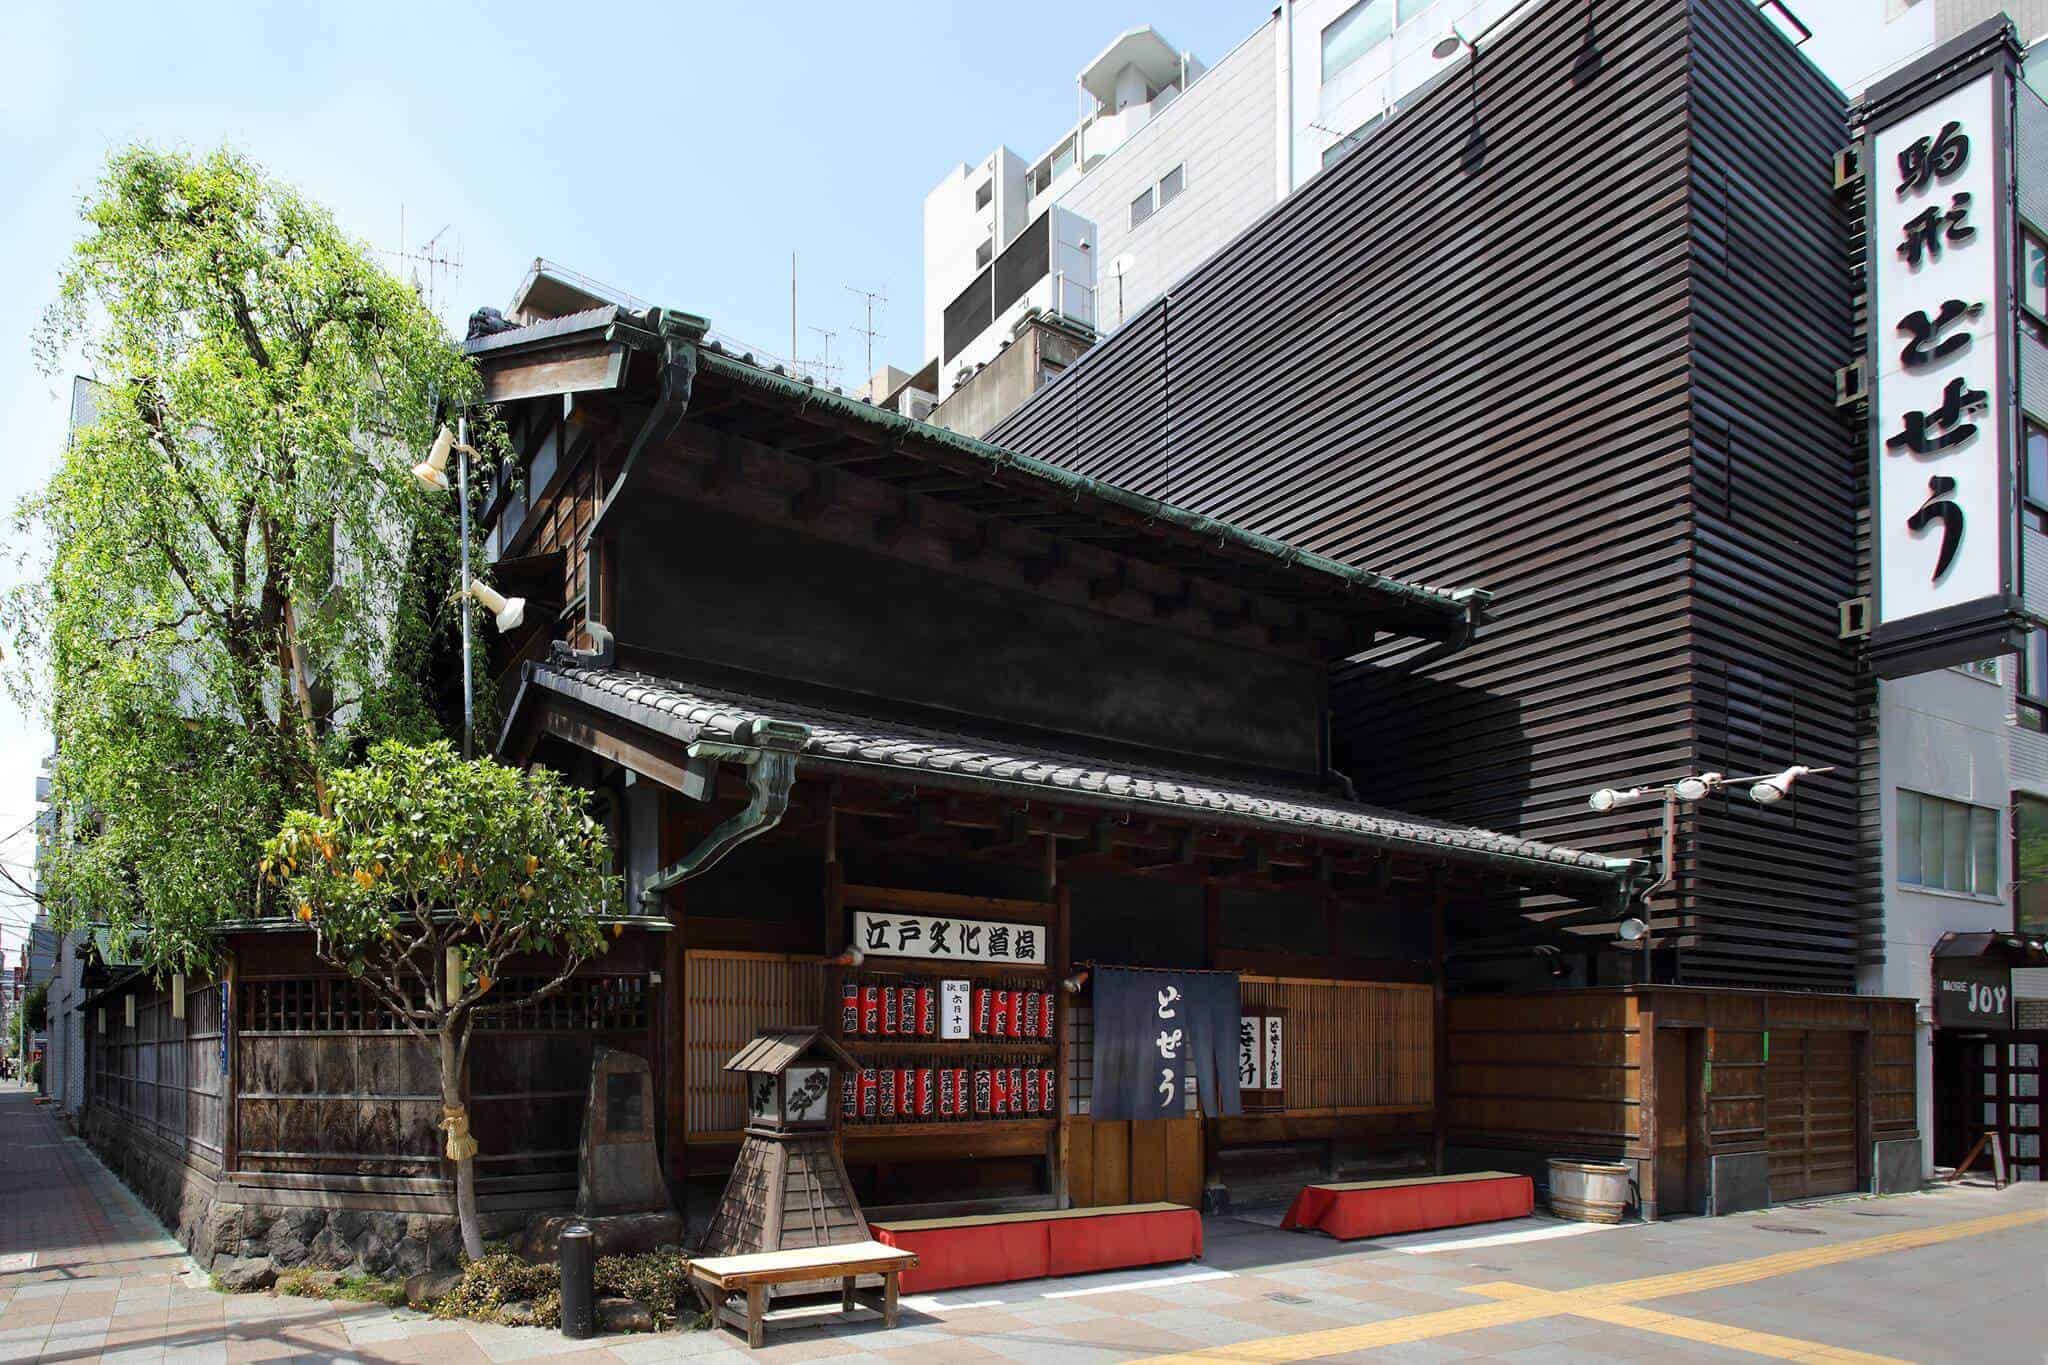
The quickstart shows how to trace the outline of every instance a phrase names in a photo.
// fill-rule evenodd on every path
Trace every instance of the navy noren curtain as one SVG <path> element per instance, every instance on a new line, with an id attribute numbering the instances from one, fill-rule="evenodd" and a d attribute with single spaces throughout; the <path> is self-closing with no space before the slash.
<path id="1" fill-rule="evenodd" d="M 1091 1118 L 1106 1121 L 1180 1118 L 1186 1113 L 1179 1077 L 1192 1074 L 1206 1115 L 1236 1115 L 1242 1112 L 1236 1063 L 1240 1005 L 1239 979 L 1235 973 L 1095 967 L 1094 972 Z"/>

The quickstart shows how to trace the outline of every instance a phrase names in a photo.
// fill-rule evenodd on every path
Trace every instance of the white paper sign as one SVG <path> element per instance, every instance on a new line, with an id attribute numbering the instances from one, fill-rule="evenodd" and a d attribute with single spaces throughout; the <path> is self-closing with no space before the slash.
<path id="1" fill-rule="evenodd" d="M 1244 1016 L 1240 1020 L 1238 1055 L 1238 1077 L 1241 1090 L 1254 1090 L 1262 1088 L 1262 1076 L 1260 1034 L 1261 1016 Z"/>
<path id="2" fill-rule="evenodd" d="M 1284 1074 L 1284 1022 L 1282 1016 L 1270 1015 L 1264 1018 L 1265 1033 L 1264 1042 L 1263 1089 L 1278 1091 L 1283 1088 Z"/>
<path id="3" fill-rule="evenodd" d="M 1989 73 L 1875 134 L 1869 171 L 1875 350 L 1872 406 L 1876 424 L 1874 524 L 1877 535 L 1877 620 L 1880 626 L 2004 593 L 2008 512 L 2013 472 L 2011 420 L 2000 355 L 2013 319 L 1998 289 L 2001 241 L 1995 79 Z"/>
<path id="4" fill-rule="evenodd" d="M 1046 960 L 1046 930 L 1041 926 L 886 912 L 858 910 L 853 913 L 853 939 L 863 952 L 870 955 L 946 959 L 968 962 L 1043 965 Z"/>
<path id="5" fill-rule="evenodd" d="M 942 980 L 940 990 L 940 1038 L 948 1040 L 962 1040 L 971 1038 L 971 1024 L 969 1011 L 970 989 L 967 980 Z"/>

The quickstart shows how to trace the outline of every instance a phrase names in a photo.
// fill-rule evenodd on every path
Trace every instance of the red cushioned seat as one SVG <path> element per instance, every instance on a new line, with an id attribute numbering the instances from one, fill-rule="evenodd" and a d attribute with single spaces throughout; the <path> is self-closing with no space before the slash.
<path id="1" fill-rule="evenodd" d="M 1534 1187 L 1530 1177 L 1488 1171 L 1477 1175 L 1307 1186 L 1298 1195 L 1283 1221 L 1283 1228 L 1315 1228 L 1343 1240 L 1445 1228 L 1528 1216 L 1533 1211 Z"/>
<path id="2" fill-rule="evenodd" d="M 1200 1213 L 1183 1205 L 1162 1204 L 873 1223 L 870 1233 L 883 1244 L 917 1253 L 920 1265 L 900 1275 L 900 1290 L 912 1293 L 1150 1265 L 1199 1258 L 1204 1245 Z"/>
<path id="3" fill-rule="evenodd" d="M 1191 1208 L 1172 1213 L 1118 1214 L 1048 1223 L 1050 1274 L 1065 1275 L 1159 1264 L 1200 1258 L 1204 1246 L 1200 1215 Z"/>
<path id="4" fill-rule="evenodd" d="M 922 1293 L 951 1288 L 1041 1278 L 1048 1273 L 1048 1240 L 1045 1223 L 1013 1223 L 960 1227 L 896 1230 L 880 1224 L 871 1229 L 878 1242 L 918 1254 L 918 1267 L 902 1272 L 898 1280 L 901 1293 Z"/>

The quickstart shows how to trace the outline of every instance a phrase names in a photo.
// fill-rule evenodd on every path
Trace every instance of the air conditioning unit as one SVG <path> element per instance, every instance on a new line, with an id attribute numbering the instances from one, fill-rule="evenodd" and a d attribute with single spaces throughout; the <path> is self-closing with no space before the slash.
<path id="1" fill-rule="evenodd" d="M 901 412 L 913 420 L 922 421 L 926 420 L 937 405 L 934 395 L 921 391 L 915 391 L 904 395 Z"/>

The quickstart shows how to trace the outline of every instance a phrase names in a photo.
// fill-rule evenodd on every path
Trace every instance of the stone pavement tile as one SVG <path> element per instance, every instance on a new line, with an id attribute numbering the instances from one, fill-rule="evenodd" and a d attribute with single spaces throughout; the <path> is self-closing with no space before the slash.
<path id="1" fill-rule="evenodd" d="M 873 1352 L 879 1359 L 902 1365 L 930 1365 L 938 1359 L 950 1365 L 954 1362 L 989 1362 L 1008 1359 L 973 1343 L 961 1341 L 949 1345 L 943 1357 L 934 1356 L 927 1348 L 917 1347 L 878 1346 Z"/>
<path id="2" fill-rule="evenodd" d="M 378 1344 L 371 1353 L 379 1360 L 399 1362 L 430 1362 L 434 1365 L 489 1365 L 489 1357 L 462 1331 L 437 1322 L 432 1325 L 441 1330 L 417 1335 L 408 1335 L 406 1339 Z"/>
<path id="3" fill-rule="evenodd" d="M 606 1344 L 611 1354 L 626 1365 L 657 1365 L 661 1362 L 699 1359 L 729 1355 L 735 1349 L 731 1343 L 722 1341 L 712 1331 L 671 1331 L 658 1334 L 621 1338 Z"/>

